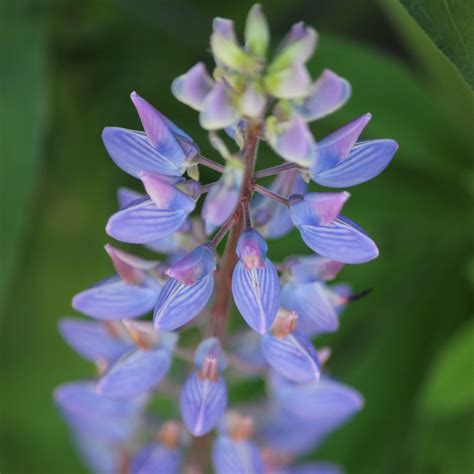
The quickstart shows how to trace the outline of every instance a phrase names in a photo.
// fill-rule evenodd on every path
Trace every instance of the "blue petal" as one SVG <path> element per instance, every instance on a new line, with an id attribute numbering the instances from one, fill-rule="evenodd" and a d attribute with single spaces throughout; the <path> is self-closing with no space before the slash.
<path id="1" fill-rule="evenodd" d="M 273 384 L 273 392 L 278 409 L 283 417 L 291 417 L 307 425 L 313 425 L 317 430 L 319 434 L 325 434 L 333 430 L 362 408 L 364 402 L 362 397 L 357 391 L 341 383 L 323 376 L 319 381 L 301 385 L 291 383 L 280 380 Z"/>
<path id="2" fill-rule="evenodd" d="M 140 171 L 146 171 L 169 176 L 181 176 L 185 170 L 184 159 L 187 157 L 181 149 L 181 156 L 168 156 L 162 153 L 162 150 L 153 147 L 149 142 L 145 134 L 141 132 L 115 127 L 108 127 L 103 130 L 102 136 L 104 144 L 110 156 L 117 166 L 132 176 L 137 177 Z"/>
<path id="3" fill-rule="evenodd" d="M 323 333 L 336 331 L 339 326 L 339 322 L 336 310 L 331 302 L 323 284 L 319 282 L 312 282 L 294 285 L 289 283 L 283 286 L 281 293 L 281 306 L 294 311 L 298 314 L 297 327 L 299 331 L 310 336 Z"/>
<path id="4" fill-rule="evenodd" d="M 273 265 L 267 257 L 263 268 L 255 268 L 247 271 L 240 260 L 235 266 L 232 279 L 232 291 L 234 300 L 237 307 L 245 320 L 250 327 L 258 333 L 263 334 L 269 329 L 276 315 L 278 309 L 280 297 L 280 291 L 278 275 Z"/>
<path id="5" fill-rule="evenodd" d="M 115 363 L 110 368 L 104 375 L 99 382 L 97 388 L 98 392 L 107 397 L 114 398 L 129 398 L 149 391 L 155 387 L 167 373 L 171 365 L 171 353 L 165 348 L 151 350 L 133 349 L 123 356 Z"/>
<path id="6" fill-rule="evenodd" d="M 263 335 L 261 341 L 263 354 L 273 369 L 288 379 L 298 383 L 305 383 L 320 379 L 320 370 L 318 356 L 316 351 L 309 340 L 308 340 L 301 334 L 295 333 L 291 333 L 282 339 L 269 334 Z"/>
<path id="7" fill-rule="evenodd" d="M 352 149 L 348 157 L 338 163 L 333 167 L 312 175 L 313 181 L 324 186 L 339 188 L 353 186 L 369 180 L 375 177 L 383 171 L 388 165 L 399 147 L 395 141 L 387 139 L 381 139 L 357 143 Z"/>
<path id="8" fill-rule="evenodd" d="M 263 462 L 259 451 L 254 443 L 250 441 L 235 441 L 226 436 L 219 436 L 214 443 L 212 449 L 212 461 L 214 468 L 216 474 L 263 474 L 264 471 Z"/>
<path id="9" fill-rule="evenodd" d="M 65 384 L 56 389 L 54 398 L 61 412 L 72 428 L 80 434 L 105 439 L 124 441 L 128 439 L 136 427 L 138 420 L 139 411 L 143 404 L 143 399 L 114 400 L 104 397 L 96 392 L 96 385 L 91 382 L 74 382 Z"/>
<path id="10" fill-rule="evenodd" d="M 177 474 L 181 471 L 182 457 L 181 452 L 177 449 L 170 449 L 163 445 L 156 443 L 149 443 L 139 452 L 133 460 L 131 466 L 131 474 Z"/>
<path id="11" fill-rule="evenodd" d="M 352 264 L 363 263 L 375 259 L 379 253 L 376 245 L 368 235 L 348 219 L 341 216 L 328 226 L 322 226 L 300 225 L 299 229 L 303 240 L 312 250 L 321 255 L 343 263 Z"/>
<path id="12" fill-rule="evenodd" d="M 107 233 L 112 237 L 120 241 L 130 243 L 150 243 L 173 234 L 183 225 L 187 218 L 188 212 L 184 210 L 176 210 L 158 209 L 154 203 L 149 199 L 145 198 L 144 200 L 135 201 L 129 206 L 112 215 L 107 224 L 106 229 Z"/>
<path id="13" fill-rule="evenodd" d="M 131 347 L 131 343 L 112 336 L 101 323 L 82 320 L 75 318 L 63 318 L 59 324 L 59 329 L 63 337 L 71 347 L 88 360 L 95 361 L 101 360 L 109 362 L 115 360 Z"/>
<path id="14" fill-rule="evenodd" d="M 117 444 L 109 440 L 105 440 L 95 437 L 90 437 L 86 435 L 78 435 L 76 432 L 75 440 L 75 445 L 85 463 L 92 472 L 99 473 L 110 473 L 119 471 L 120 457 L 117 453 Z"/>
<path id="15" fill-rule="evenodd" d="M 180 399 L 180 407 L 181 413 L 184 423 L 190 432 L 196 436 L 201 436 L 207 433 L 214 428 L 225 411 L 227 403 L 227 392 L 226 385 L 222 377 L 218 377 L 216 381 L 205 379 L 201 379 L 197 373 L 193 373 L 187 380 L 181 392 Z"/>
<path id="16" fill-rule="evenodd" d="M 117 277 L 111 277 L 88 289 L 74 296 L 72 303 L 73 308 L 91 317 L 108 320 L 133 318 L 138 317 L 152 310 L 157 300 L 158 294 L 157 290 L 148 287 L 128 284 L 124 282 Z"/>
<path id="17" fill-rule="evenodd" d="M 169 279 L 163 288 L 160 294 L 155 308 L 154 319 L 155 328 L 164 331 L 171 331 L 184 325 L 190 321 L 201 312 L 209 300 L 214 286 L 214 279 L 213 274 L 209 274 L 194 284 L 190 285 L 185 285 L 174 279 Z"/>

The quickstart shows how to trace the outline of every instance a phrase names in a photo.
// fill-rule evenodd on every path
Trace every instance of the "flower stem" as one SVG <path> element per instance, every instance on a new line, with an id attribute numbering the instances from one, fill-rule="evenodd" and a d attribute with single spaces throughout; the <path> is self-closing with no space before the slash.
<path id="1" fill-rule="evenodd" d="M 195 161 L 200 164 L 221 173 L 225 170 L 225 166 L 211 160 L 201 155 L 197 155 L 195 158 Z"/>
<path id="2" fill-rule="evenodd" d="M 233 269 L 237 261 L 236 248 L 239 237 L 244 224 L 244 218 L 242 206 L 240 204 L 236 209 L 233 218 L 234 218 L 216 279 L 215 299 L 210 311 L 212 316 L 212 328 L 211 332 L 213 336 L 222 339 L 224 335 L 226 319 L 230 309 L 231 299 L 231 286 Z M 240 193 L 240 202 L 250 202 L 253 189 L 254 177 L 254 171 L 260 131 L 260 124 L 250 122 L 248 126 L 245 145 L 242 152 L 245 165 L 245 169 L 244 176 Z"/>
<path id="3" fill-rule="evenodd" d="M 280 173 L 284 171 L 295 169 L 300 169 L 299 165 L 295 163 L 286 163 L 284 164 L 283 164 L 268 168 L 258 171 L 255 174 L 255 179 L 257 179 L 265 177 L 274 175 Z"/>
<path id="4" fill-rule="evenodd" d="M 257 184 L 253 185 L 255 191 L 260 194 L 268 198 L 287 206 L 289 205 L 289 203 L 288 199 L 264 187 Z"/>

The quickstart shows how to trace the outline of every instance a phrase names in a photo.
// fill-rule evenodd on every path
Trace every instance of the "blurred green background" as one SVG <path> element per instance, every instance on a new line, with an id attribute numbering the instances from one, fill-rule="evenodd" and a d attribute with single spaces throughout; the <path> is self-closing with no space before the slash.
<path id="1" fill-rule="evenodd" d="M 373 294 L 347 308 L 340 333 L 323 339 L 335 349 L 328 370 L 365 394 L 366 408 L 346 427 L 333 434 L 314 457 L 344 464 L 350 473 L 468 473 L 474 470 L 474 324 L 472 319 L 474 272 L 472 240 L 473 148 L 474 105 L 472 92 L 474 52 L 474 10 L 470 1 L 455 0 L 275 0 L 263 2 L 275 37 L 282 37 L 291 24 L 302 19 L 320 31 L 320 45 L 310 67 L 314 75 L 327 66 L 351 81 L 354 95 L 346 108 L 313 126 L 317 138 L 362 113 L 371 112 L 374 117 L 367 130 L 367 137 L 392 137 L 401 145 L 393 164 L 378 179 L 353 189 L 347 212 L 369 232 L 378 243 L 382 254 L 374 263 L 344 268 L 339 279 L 351 282 L 356 290 L 374 288 Z M 109 240 L 103 228 L 107 218 L 116 209 L 115 192 L 120 185 L 138 186 L 136 182 L 115 167 L 103 149 L 99 133 L 106 124 L 138 128 L 139 122 L 127 95 L 135 89 L 196 139 L 205 154 L 212 155 L 205 132 L 197 127 L 197 115 L 170 95 L 170 81 L 200 59 L 210 64 L 208 45 L 212 16 L 233 17 L 240 32 L 251 1 L 175 0 L 87 0 L 42 2 L 32 1 L 2 2 L 0 17 L 0 182 L 1 186 L 0 255 L 0 367 L 1 371 L 0 470 L 3 474 L 68 473 L 85 472 L 70 443 L 66 427 L 53 406 L 51 394 L 56 384 L 93 375 L 93 368 L 73 353 L 59 337 L 56 326 L 60 316 L 71 314 L 70 297 L 112 271 L 103 245 Z M 272 246 L 272 257 L 281 258 L 289 248 L 307 251 L 294 234 Z M 278 160 L 267 152 L 268 164 Z"/>

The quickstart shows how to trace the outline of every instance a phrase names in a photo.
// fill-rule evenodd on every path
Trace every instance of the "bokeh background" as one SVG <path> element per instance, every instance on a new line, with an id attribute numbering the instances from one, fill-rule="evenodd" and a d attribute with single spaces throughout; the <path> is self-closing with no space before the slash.
<path id="1" fill-rule="evenodd" d="M 344 314 L 341 331 L 321 341 L 334 347 L 329 372 L 363 392 L 367 407 L 350 424 L 332 435 L 313 457 L 345 464 L 349 473 L 469 473 L 474 469 L 474 324 L 472 319 L 474 271 L 472 242 L 473 142 L 474 111 L 472 90 L 474 9 L 463 1 L 356 0 L 268 0 L 263 2 L 275 37 L 282 37 L 292 23 L 301 19 L 319 29 L 321 42 L 310 66 L 314 75 L 327 66 L 351 81 L 354 95 L 345 109 L 313 125 L 317 138 L 364 112 L 374 114 L 365 136 L 395 138 L 401 147 L 392 165 L 377 179 L 353 189 L 347 212 L 378 241 L 382 256 L 373 263 L 343 268 L 339 280 L 351 282 L 355 290 L 374 289 L 370 296 L 352 304 Z M 241 31 L 251 1 L 121 0 L 33 1 L 3 2 L 0 17 L 0 210 L 0 306 L 3 314 L 0 323 L 0 472 L 7 474 L 72 474 L 86 472 L 72 447 L 65 424 L 58 415 L 50 397 L 56 384 L 93 375 L 95 370 L 71 351 L 60 338 L 56 326 L 60 316 L 71 315 L 70 297 L 112 271 L 103 246 L 108 240 L 103 224 L 116 207 L 115 189 L 122 184 L 137 188 L 137 183 L 114 166 L 101 144 L 100 132 L 108 124 L 138 129 L 139 122 L 127 95 L 135 89 L 196 139 L 205 154 L 212 155 L 205 132 L 198 128 L 196 114 L 170 95 L 170 81 L 200 59 L 210 64 L 208 41 L 212 16 L 231 17 Z M 282 258 L 287 250 L 308 252 L 296 234 L 272 245 L 272 258 Z M 238 391 L 235 397 L 254 396 L 252 385 Z M 436 48 L 435 41 L 448 53 L 454 64 Z M 276 163 L 278 158 L 266 152 L 267 163 Z"/>

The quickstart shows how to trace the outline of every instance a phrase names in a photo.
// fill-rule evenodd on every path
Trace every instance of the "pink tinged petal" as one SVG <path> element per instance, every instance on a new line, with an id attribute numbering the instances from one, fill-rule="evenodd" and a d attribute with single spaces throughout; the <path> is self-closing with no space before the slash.
<path id="1" fill-rule="evenodd" d="M 184 210 L 189 213 L 193 211 L 195 206 L 195 200 L 188 195 L 181 191 L 172 183 L 160 176 L 146 172 L 140 172 L 138 175 L 144 185 L 146 191 L 158 209 L 179 210 Z"/>
<path id="2" fill-rule="evenodd" d="M 111 277 L 84 291 L 74 296 L 72 303 L 73 308 L 91 317 L 103 320 L 113 320 L 139 317 L 151 311 L 155 305 L 158 297 L 158 292 L 156 287 L 152 287 L 133 285 L 124 282 L 117 277 Z"/>
<path id="3" fill-rule="evenodd" d="M 284 285 L 281 292 L 281 305 L 286 308 L 296 312 L 298 316 L 297 326 L 299 331 L 309 336 L 322 333 L 333 332 L 337 330 L 339 326 L 339 319 L 335 308 L 324 285 L 318 282 L 295 284 L 290 283 Z"/>
<path id="4" fill-rule="evenodd" d="M 87 321 L 76 318 L 62 318 L 59 324 L 59 330 L 62 336 L 69 345 L 77 352 L 85 358 L 92 361 L 104 361 L 109 362 L 115 360 L 131 347 L 131 342 L 112 336 L 101 323 L 91 321 Z"/>
<path id="5" fill-rule="evenodd" d="M 304 64 L 297 62 L 292 64 L 287 68 L 278 70 L 270 73 L 265 77 L 264 82 L 266 89 L 271 95 L 280 99 L 294 99 L 307 96 L 311 82 L 311 78 Z"/>
<path id="6" fill-rule="evenodd" d="M 189 253 L 174 264 L 165 273 L 170 277 L 185 285 L 191 285 L 197 282 L 213 272 L 216 267 L 216 258 L 214 250 L 210 244 L 204 244 L 195 248 Z"/>
<path id="7" fill-rule="evenodd" d="M 235 441 L 231 438 L 227 436 L 219 436 L 214 442 L 211 453 L 214 470 L 216 474 L 264 474 L 264 467 L 262 457 L 256 445 L 251 441 L 245 440 L 239 441 Z"/>
<path id="8" fill-rule="evenodd" d="M 127 207 L 112 215 L 107 224 L 106 231 L 110 236 L 120 241 L 130 243 L 150 243 L 170 235 L 179 230 L 186 220 L 188 216 L 188 212 L 182 209 L 174 210 L 162 209 L 158 209 L 151 199 L 143 199 L 132 203 Z"/>
<path id="9" fill-rule="evenodd" d="M 328 281 L 334 279 L 343 266 L 343 263 L 332 260 L 325 257 L 314 255 L 304 256 L 291 257 L 286 260 L 285 265 L 286 269 L 290 272 L 292 281 L 296 283 L 304 283 L 323 280 Z"/>
<path id="10" fill-rule="evenodd" d="M 242 232 L 239 238 L 236 250 L 237 254 L 244 265 L 245 270 L 255 269 L 264 267 L 268 246 L 262 236 L 254 229 L 247 229 Z"/>
<path id="11" fill-rule="evenodd" d="M 290 197 L 290 216 L 296 226 L 304 225 L 317 226 L 326 226 L 332 223 L 339 214 L 343 206 L 349 197 L 349 193 L 345 192 L 339 193 L 308 193 L 302 197 Z"/>
<path id="12" fill-rule="evenodd" d="M 115 268 L 116 272 L 124 282 L 131 284 L 140 284 L 146 279 L 146 270 L 150 270 L 156 266 L 159 262 L 155 261 L 154 262 L 145 260 L 127 253 L 108 244 L 105 244 L 105 250 L 109 255 Z"/>
<path id="13" fill-rule="evenodd" d="M 353 186 L 367 181 L 379 175 L 389 164 L 398 149 L 398 145 L 395 141 L 388 139 L 382 139 L 378 140 L 372 140 L 355 144 L 348 157 L 331 168 L 329 168 L 312 175 L 314 181 L 324 186 L 339 188 Z"/>
<path id="14" fill-rule="evenodd" d="M 229 127 L 239 120 L 240 115 L 231 91 L 228 86 L 226 86 L 224 82 L 218 82 L 213 87 L 211 91 L 207 96 L 203 104 L 203 107 L 199 117 L 200 123 L 202 127 L 208 130 L 215 130 Z"/>
<path id="15" fill-rule="evenodd" d="M 210 234 L 218 227 L 225 223 L 235 210 L 238 204 L 240 195 L 240 190 L 243 177 L 243 170 L 227 165 L 221 177 L 208 193 L 204 201 L 201 213 L 201 217 L 205 223 L 206 234 Z"/>
<path id="16" fill-rule="evenodd" d="M 304 63 L 312 56 L 315 49 L 318 37 L 317 33 L 313 28 L 307 27 L 301 22 L 294 24 L 289 33 L 283 41 L 275 58 L 269 66 L 270 71 L 286 68 L 296 61 Z"/>
<path id="17" fill-rule="evenodd" d="M 202 109 L 205 98 L 211 90 L 214 83 L 208 73 L 204 64 L 202 63 L 198 63 L 184 74 L 174 80 L 171 87 L 173 95 L 180 101 L 199 111 Z"/>
<path id="18" fill-rule="evenodd" d="M 146 197 L 146 195 L 142 193 L 129 189 L 130 188 L 120 187 L 117 192 L 117 197 L 120 210 L 128 206 L 133 202 Z"/>
<path id="19" fill-rule="evenodd" d="M 253 268 L 247 271 L 242 261 L 239 261 L 234 268 L 232 280 L 232 290 L 234 301 L 242 316 L 250 327 L 255 331 L 262 334 L 268 331 L 276 315 L 278 309 L 280 297 L 280 291 L 278 275 L 272 263 L 266 258 L 262 268 Z"/>
<path id="20" fill-rule="evenodd" d="M 158 150 L 163 156 L 168 157 L 174 161 L 181 162 L 185 160 L 186 156 L 175 135 L 170 128 L 163 115 L 153 106 L 135 92 L 132 92 L 131 99 L 138 113 L 148 140 L 152 146 Z"/>
<path id="21" fill-rule="evenodd" d="M 164 348 L 149 350 L 133 349 L 123 356 L 114 364 L 110 368 L 100 380 L 97 386 L 98 393 L 111 398 L 127 398 L 139 395 L 149 391 L 156 387 L 169 370 L 172 357 L 170 351 Z"/>
<path id="22" fill-rule="evenodd" d="M 341 216 L 328 226 L 300 225 L 298 227 L 302 238 L 306 245 L 318 254 L 340 262 L 351 264 L 364 263 L 374 259 L 379 255 L 378 248 L 372 239 L 360 228 L 347 218 Z"/>
<path id="23" fill-rule="evenodd" d="M 295 115 L 285 122 L 279 122 L 273 117 L 269 117 L 266 122 L 266 137 L 269 144 L 277 154 L 288 161 L 296 163 L 306 167 L 310 167 L 314 165 L 317 156 L 315 142 L 306 122 L 302 117 Z"/>
<path id="24" fill-rule="evenodd" d="M 320 376 L 320 365 L 317 353 L 310 341 L 306 339 L 303 335 L 293 332 L 282 338 L 277 337 L 268 333 L 263 335 L 261 341 L 263 354 L 268 362 L 279 374 L 296 383 L 307 383 L 313 381 L 318 380 Z"/>
<path id="25" fill-rule="evenodd" d="M 108 127 L 103 130 L 102 137 L 105 146 L 110 156 L 117 166 L 132 176 L 138 177 L 138 171 L 146 171 L 169 176 L 181 176 L 185 170 L 185 161 L 186 156 L 183 151 L 176 156 L 163 154 L 168 150 L 154 148 L 149 142 L 143 133 L 116 127 Z"/>
<path id="26" fill-rule="evenodd" d="M 188 323 L 202 311 L 210 299 L 213 290 L 214 282 L 213 274 L 209 274 L 192 285 L 185 285 L 173 279 L 168 280 L 160 294 L 155 308 L 154 319 L 155 328 L 164 331 L 172 331 Z"/>
<path id="27" fill-rule="evenodd" d="M 178 474 L 181 472 L 182 460 L 182 454 L 177 448 L 170 448 L 161 444 L 155 443 L 149 443 L 136 455 L 131 464 L 130 469 L 131 474 Z"/>
<path id="28" fill-rule="evenodd" d="M 193 373 L 187 380 L 181 392 L 180 399 L 180 408 L 183 421 L 186 426 L 191 433 L 196 436 L 203 436 L 216 426 L 225 411 L 227 404 L 227 392 L 226 385 L 222 377 L 219 377 L 214 381 L 207 379 L 201 379 L 197 373 Z"/>
<path id="29" fill-rule="evenodd" d="M 318 158 L 315 164 L 310 170 L 312 175 L 316 175 L 319 173 L 332 168 L 343 162 L 348 158 L 353 147 L 364 129 L 371 119 L 371 114 L 367 113 L 357 118 L 318 142 L 317 146 Z"/>
<path id="30" fill-rule="evenodd" d="M 219 371 L 224 370 L 227 365 L 227 361 L 224 353 L 221 348 L 219 340 L 215 337 L 209 337 L 202 341 L 198 346 L 195 351 L 194 356 L 194 364 L 197 369 L 202 369 L 203 366 L 207 357 L 211 356 L 215 358 L 217 362 L 217 367 Z"/>
<path id="31" fill-rule="evenodd" d="M 334 112 L 343 106 L 348 100 L 351 94 L 351 88 L 350 83 L 330 70 L 326 69 L 311 87 L 310 94 L 303 102 L 302 106 L 298 110 L 308 121 L 319 119 Z"/>

